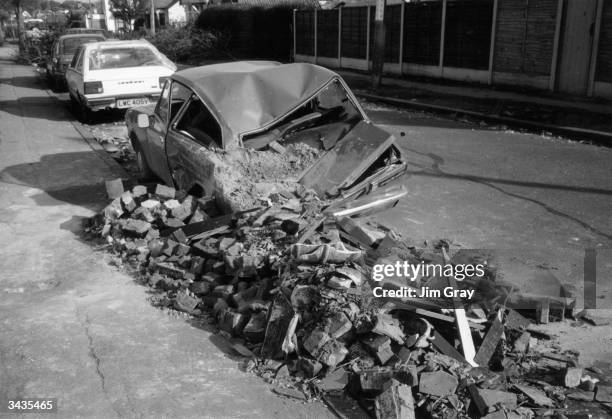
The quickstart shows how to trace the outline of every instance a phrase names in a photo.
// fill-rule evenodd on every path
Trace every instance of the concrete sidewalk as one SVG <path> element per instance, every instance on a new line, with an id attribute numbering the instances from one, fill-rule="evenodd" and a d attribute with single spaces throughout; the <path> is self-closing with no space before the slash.
<path id="1" fill-rule="evenodd" d="M 352 71 L 338 71 L 355 92 L 363 99 L 384 102 L 392 105 L 425 111 L 474 117 L 491 123 L 522 127 L 536 131 L 546 131 L 580 140 L 591 140 L 610 145 L 612 144 L 612 103 L 588 98 L 569 97 L 549 92 L 515 92 L 484 86 L 450 83 L 446 81 L 434 82 L 415 79 L 402 79 L 383 76 L 383 85 L 374 92 L 371 88 L 371 75 Z"/>
<path id="2" fill-rule="evenodd" d="M 10 49 L 0 47 L 0 255 L 0 400 L 27 398 L 57 398 L 57 417 L 164 417 L 231 418 L 250 417 L 283 418 L 334 417 L 321 402 L 305 403 L 276 396 L 262 379 L 241 371 L 241 360 L 229 351 L 226 343 L 205 321 L 169 314 L 153 306 L 147 299 L 156 297 L 146 288 L 139 285 L 120 267 L 113 266 L 110 259 L 81 238 L 83 220 L 102 208 L 107 201 L 103 181 L 123 176 L 120 166 L 106 160 L 86 142 L 75 128 L 64 103 L 49 95 L 42 84 L 38 84 L 31 67 L 16 65 L 8 60 Z M 4 407 L 0 407 L 0 416 L 5 417 Z"/>

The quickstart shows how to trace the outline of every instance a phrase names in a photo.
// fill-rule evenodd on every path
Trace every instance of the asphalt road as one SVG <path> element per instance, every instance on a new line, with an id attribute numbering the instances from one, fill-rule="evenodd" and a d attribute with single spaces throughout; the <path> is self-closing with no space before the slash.
<path id="1" fill-rule="evenodd" d="M 66 107 L 65 94 L 52 96 L 34 76 L 31 68 L 14 65 L 1 57 L 7 51 L 0 48 L 0 232 L 0 368 L 0 397 L 57 397 L 66 416 L 136 416 L 154 413 L 176 416 L 240 417 L 245 416 L 283 417 L 328 416 L 322 404 L 301 405 L 272 395 L 262 380 L 241 372 L 237 361 L 205 324 L 190 324 L 183 319 L 171 317 L 147 303 L 146 289 L 134 284 L 131 277 L 109 265 L 104 255 L 79 238 L 81 220 L 103 207 L 105 199 L 102 181 L 126 175 L 112 159 L 83 139 Z M 612 150 L 573 142 L 368 104 L 366 108 L 373 120 L 395 133 L 410 165 L 410 174 L 403 180 L 410 194 L 395 208 L 376 218 L 416 244 L 440 238 L 450 239 L 455 248 L 505 249 L 499 253 L 500 273 L 524 291 L 554 290 L 558 283 L 575 283 L 581 296 L 584 248 L 598 248 L 598 274 L 597 301 L 600 307 L 612 307 L 612 251 L 612 215 Z M 583 351 L 584 360 L 612 359 L 610 349 L 612 329 L 575 328 L 568 334 L 558 325 L 562 345 Z M 543 272 L 551 273 L 552 283 L 540 281 Z M 117 116 L 103 115 L 98 122 L 116 121 Z"/>

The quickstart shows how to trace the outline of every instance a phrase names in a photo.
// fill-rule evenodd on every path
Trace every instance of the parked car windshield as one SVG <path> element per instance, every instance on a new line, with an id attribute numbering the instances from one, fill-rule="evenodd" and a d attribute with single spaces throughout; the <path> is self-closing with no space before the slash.
<path id="1" fill-rule="evenodd" d="M 79 46 L 88 42 L 94 42 L 103 40 L 105 38 L 95 37 L 69 38 L 63 40 L 63 54 L 74 54 Z"/>
<path id="2" fill-rule="evenodd" d="M 147 47 L 132 46 L 130 47 L 118 47 L 92 50 L 89 57 L 89 70 L 96 70 L 122 68 L 145 66 L 160 66 L 164 65 L 162 58 L 156 54 L 153 50 Z"/>

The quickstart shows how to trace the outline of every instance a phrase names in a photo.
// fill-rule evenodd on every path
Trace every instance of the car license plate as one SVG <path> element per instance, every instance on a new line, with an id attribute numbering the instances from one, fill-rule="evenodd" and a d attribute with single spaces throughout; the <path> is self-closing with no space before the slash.
<path id="1" fill-rule="evenodd" d="M 129 98 L 125 99 L 119 99 L 115 102 L 118 108 L 128 108 L 142 105 L 146 105 L 150 103 L 148 98 Z"/>

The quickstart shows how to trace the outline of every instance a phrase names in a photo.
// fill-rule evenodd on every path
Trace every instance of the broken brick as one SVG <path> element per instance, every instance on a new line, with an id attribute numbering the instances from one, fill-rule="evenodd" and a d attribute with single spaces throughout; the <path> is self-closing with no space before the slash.
<path id="1" fill-rule="evenodd" d="M 393 380 L 388 388 L 375 399 L 375 413 L 377 419 L 414 419 L 416 418 L 414 410 L 414 401 L 411 388 L 398 382 Z"/>
<path id="2" fill-rule="evenodd" d="M 117 219 L 123 215 L 124 211 L 119 198 L 116 198 L 109 204 L 105 207 L 103 211 L 105 219 L 110 220 Z"/>
<path id="3" fill-rule="evenodd" d="M 135 236 L 144 237 L 151 228 L 151 224 L 145 221 L 133 219 L 128 219 L 122 226 L 123 231 Z"/>
<path id="4" fill-rule="evenodd" d="M 108 198 L 113 200 L 120 197 L 124 192 L 123 181 L 119 178 L 105 182 L 106 191 L 107 191 Z"/>
<path id="5" fill-rule="evenodd" d="M 244 337 L 249 340 L 253 342 L 261 342 L 264 338 L 266 327 L 267 314 L 264 312 L 259 312 L 259 313 L 252 315 L 247 324 L 243 330 Z"/>
<path id="6" fill-rule="evenodd" d="M 364 341 L 363 343 L 369 348 L 373 355 L 377 358 L 381 365 L 385 365 L 393 356 L 394 354 L 391 348 L 391 339 L 387 336 L 378 336 L 378 337 Z"/>
<path id="7" fill-rule="evenodd" d="M 199 295 L 206 295 L 210 293 L 211 289 L 211 285 L 207 282 L 201 281 L 197 281 L 199 282 L 194 282 L 190 284 L 189 288 L 194 294 Z"/>
<path id="8" fill-rule="evenodd" d="M 155 239 L 150 241 L 149 240 L 148 246 L 150 253 L 152 257 L 158 257 L 162 252 L 162 250 L 165 245 L 164 240 Z"/>
<path id="9" fill-rule="evenodd" d="M 160 204 L 159 200 L 149 199 L 147 200 L 146 200 L 141 203 L 141 207 L 142 207 L 150 211 L 151 211 L 157 208 Z"/>
<path id="10" fill-rule="evenodd" d="M 185 273 L 184 270 L 177 267 L 170 263 L 161 262 L 163 263 L 157 263 L 156 267 L 159 273 L 176 279 L 182 279 Z"/>
<path id="11" fill-rule="evenodd" d="M 458 385 L 458 381 L 456 377 L 443 371 L 435 371 L 437 372 L 423 373 L 421 374 L 419 384 L 419 392 L 422 393 L 442 397 L 448 396 L 454 394 Z"/>
<path id="12" fill-rule="evenodd" d="M 473 400 L 482 416 L 500 409 L 514 410 L 517 406 L 517 399 L 516 394 L 503 391 L 487 389 L 480 389 L 474 385 L 470 385 L 469 390 Z"/>
<path id="13" fill-rule="evenodd" d="M 597 391 L 595 396 L 595 400 L 599 402 L 608 403 L 612 403 L 612 386 L 606 386 L 598 385 L 597 387 Z"/>
<path id="14" fill-rule="evenodd" d="M 214 288 L 212 295 L 223 299 L 226 300 L 233 294 L 234 290 L 234 286 L 232 285 L 219 285 Z"/>
<path id="15" fill-rule="evenodd" d="M 156 220 L 155 219 L 150 210 L 144 207 L 141 206 L 135 209 L 132 215 L 133 218 L 140 219 L 147 222 L 151 223 Z"/>
<path id="16" fill-rule="evenodd" d="M 319 352 L 324 345 L 330 340 L 330 336 L 324 331 L 320 329 L 314 329 L 310 334 L 303 342 L 304 349 L 305 349 L 313 356 L 318 356 Z"/>
<path id="17" fill-rule="evenodd" d="M 134 199 L 131 193 L 129 192 L 125 192 L 121 195 L 120 199 L 124 209 L 129 213 L 133 212 L 137 207 L 137 204 Z"/>
<path id="18" fill-rule="evenodd" d="M 184 311 L 188 313 L 193 313 L 199 303 L 199 299 L 196 298 L 188 294 L 184 291 L 178 291 L 175 301 L 175 307 L 179 310 Z"/>
<path id="19" fill-rule="evenodd" d="M 205 263 L 205 259 L 201 257 L 197 256 L 193 256 L 191 259 L 191 263 L 189 268 L 189 272 L 190 272 L 197 276 L 201 275 L 203 271 Z"/>
<path id="20" fill-rule="evenodd" d="M 187 245 L 182 243 L 178 243 L 175 249 L 175 255 L 178 257 L 183 257 L 189 253 L 191 249 L 191 247 Z"/>
<path id="21" fill-rule="evenodd" d="M 147 196 L 147 189 L 145 186 L 141 185 L 137 185 L 132 188 L 132 194 L 134 198 L 139 199 Z"/>
<path id="22" fill-rule="evenodd" d="M 352 324 L 346 315 L 342 312 L 335 312 L 332 316 L 327 318 L 326 329 L 331 337 L 335 339 L 339 338 L 349 332 L 352 328 Z"/>
<path id="23" fill-rule="evenodd" d="M 166 186 L 167 185 L 157 184 L 156 187 L 155 191 L 155 195 L 159 196 L 160 198 L 167 199 L 174 199 L 176 195 L 176 191 L 174 188 Z"/>
<path id="24" fill-rule="evenodd" d="M 564 373 L 564 386 L 568 388 L 575 388 L 579 386 L 581 382 L 581 380 L 583 373 L 583 369 L 575 367 L 567 367 Z"/>
<path id="25" fill-rule="evenodd" d="M 311 378 L 316 376 L 321 370 L 323 366 L 320 362 L 307 358 L 301 357 L 298 361 L 298 369 L 302 371 L 305 377 Z"/>
<path id="26" fill-rule="evenodd" d="M 233 336 L 239 336 L 241 333 L 248 320 L 246 316 L 230 309 L 227 309 L 221 312 L 219 322 L 219 328 L 229 333 Z"/>
<path id="27" fill-rule="evenodd" d="M 174 253 L 178 245 L 178 243 L 172 240 L 167 240 L 163 249 L 162 253 L 166 255 L 167 256 L 172 256 Z"/>
<path id="28" fill-rule="evenodd" d="M 181 220 L 171 217 L 167 217 L 163 222 L 164 226 L 169 229 L 178 229 L 185 226 L 185 225 Z"/>
<path id="29" fill-rule="evenodd" d="M 348 351 L 344 345 L 339 342 L 335 340 L 330 340 L 321 348 L 318 354 L 318 359 L 324 364 L 331 368 L 333 368 L 345 359 L 348 354 Z"/>

